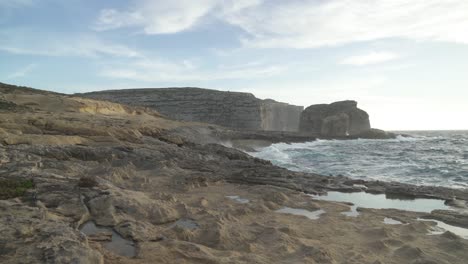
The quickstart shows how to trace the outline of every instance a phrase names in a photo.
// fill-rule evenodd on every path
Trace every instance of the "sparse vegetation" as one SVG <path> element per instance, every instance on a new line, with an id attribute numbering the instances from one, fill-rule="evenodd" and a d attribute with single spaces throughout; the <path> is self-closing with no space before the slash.
<path id="1" fill-rule="evenodd" d="M 34 187 L 34 182 L 30 179 L 23 180 L 13 179 L 0 179 L 0 199 L 8 199 L 23 196 L 26 191 Z"/>
<path id="2" fill-rule="evenodd" d="M 79 180 L 78 185 L 79 187 L 86 188 L 90 188 L 94 187 L 98 185 L 98 183 L 94 178 L 88 177 L 81 177 Z"/>
<path id="3" fill-rule="evenodd" d="M 13 103 L 9 101 L 6 101 L 2 99 L 0 99 L 0 110 L 12 110 L 16 108 L 16 104 Z"/>

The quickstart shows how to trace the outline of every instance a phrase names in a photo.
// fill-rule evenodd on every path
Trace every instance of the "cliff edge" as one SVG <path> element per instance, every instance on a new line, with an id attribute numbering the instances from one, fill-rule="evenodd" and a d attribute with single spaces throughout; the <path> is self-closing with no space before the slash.
<path id="1" fill-rule="evenodd" d="M 271 131 L 297 131 L 299 126 L 299 117 L 304 107 L 291 105 L 268 99 L 264 100 L 258 99 L 252 93 L 234 92 L 230 92 L 198 88 L 187 87 L 183 88 L 162 88 L 140 89 L 112 90 L 80 94 L 80 96 L 101 100 L 105 100 L 135 106 L 143 106 L 151 108 L 170 118 L 181 121 L 200 122 L 219 125 L 225 127 L 234 129 L 256 131 L 256 130 Z"/>

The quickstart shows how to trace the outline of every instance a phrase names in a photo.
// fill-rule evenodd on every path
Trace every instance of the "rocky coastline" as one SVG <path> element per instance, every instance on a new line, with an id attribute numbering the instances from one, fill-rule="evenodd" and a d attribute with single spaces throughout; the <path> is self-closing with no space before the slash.
<path id="1" fill-rule="evenodd" d="M 302 111 L 303 107 L 275 101 L 270 99 L 263 100 L 256 98 L 252 93 L 232 92 L 228 92 L 209 89 L 189 87 L 173 88 L 128 89 L 101 91 L 82 94 L 77 95 L 94 99 L 103 100 L 135 106 L 143 106 L 153 109 L 166 116 L 172 119 L 191 122 L 200 122 L 213 124 L 233 129 L 239 129 L 251 131 L 297 131 L 299 126 L 299 118 Z"/>
<path id="2" fill-rule="evenodd" d="M 328 136 L 285 132 L 243 132 L 214 125 L 171 120 L 152 109 L 142 106 L 133 106 L 0 84 L 0 176 L 1 184 L 0 215 L 0 257 L 3 263 L 466 263 L 468 240 L 448 231 L 436 236 L 426 235 L 436 223 L 417 219 L 434 219 L 462 228 L 468 228 L 468 190 L 409 185 L 393 182 L 364 181 L 337 176 L 328 176 L 289 171 L 253 157 L 231 146 L 244 150 L 278 142 L 301 142 Z M 308 194 L 319 195 L 330 191 L 349 192 L 363 192 L 407 199 L 421 198 L 442 200 L 454 209 L 428 212 L 413 212 L 389 209 L 359 209 L 360 216 L 351 218 L 341 214 L 349 210 L 349 204 L 311 199 Z M 323 210 L 324 214 L 315 220 L 302 216 L 278 213 L 281 208 L 298 208 L 311 211 Z M 395 136 L 381 131 L 367 130 L 368 137 Z M 390 217 L 400 220 L 402 225 L 386 225 L 383 220 Z M 353 139 L 360 136 L 360 131 L 349 136 L 337 135 L 331 138 Z"/>
<path id="3" fill-rule="evenodd" d="M 269 99 L 262 100 L 249 93 L 222 91 L 201 88 L 184 87 L 180 88 L 159 88 L 108 90 L 75 95 L 99 100 L 103 100 L 133 106 L 146 107 L 154 110 L 171 119 L 182 121 L 207 123 L 237 131 L 237 133 L 229 132 L 228 137 L 266 138 L 271 137 L 272 142 L 285 142 L 306 140 L 312 137 L 330 139 L 378 138 L 383 139 L 396 137 L 395 135 L 381 130 L 371 128 L 369 116 L 364 110 L 357 108 L 357 102 L 350 100 L 327 104 L 311 105 L 304 110 L 304 106 L 298 106 Z M 284 140 L 279 140 L 282 136 Z"/>

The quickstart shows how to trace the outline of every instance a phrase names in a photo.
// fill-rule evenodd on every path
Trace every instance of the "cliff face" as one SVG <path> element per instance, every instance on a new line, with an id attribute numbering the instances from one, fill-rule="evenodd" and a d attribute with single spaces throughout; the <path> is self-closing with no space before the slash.
<path id="1" fill-rule="evenodd" d="M 299 117 L 303 107 L 289 105 L 271 100 L 260 100 L 250 93 L 230 92 L 196 88 L 165 88 L 163 89 L 143 89 L 117 90 L 97 92 L 85 94 L 83 96 L 136 106 L 143 106 L 155 109 L 162 114 L 173 119 L 184 121 L 199 122 L 209 123 L 231 128 L 251 130 L 297 131 L 299 124 Z"/>
<path id="2" fill-rule="evenodd" d="M 324 104 L 312 105 L 306 108 L 302 113 L 300 119 L 300 131 L 304 133 L 325 136 L 349 136 L 358 135 L 371 129 L 370 125 L 369 116 L 366 112 L 358 108 L 357 107 L 357 101 L 342 101 L 329 104 Z"/>
<path id="3" fill-rule="evenodd" d="M 291 105 L 286 103 L 277 102 L 273 100 L 268 99 L 261 102 L 261 118 L 262 122 L 261 124 L 262 130 L 271 131 L 285 131 L 296 132 L 299 128 L 299 124 L 300 116 L 304 108 L 300 106 Z"/>

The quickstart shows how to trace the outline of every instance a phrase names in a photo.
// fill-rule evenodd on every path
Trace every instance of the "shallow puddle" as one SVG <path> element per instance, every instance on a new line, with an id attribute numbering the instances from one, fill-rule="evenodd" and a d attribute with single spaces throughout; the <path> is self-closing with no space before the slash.
<path id="1" fill-rule="evenodd" d="M 300 209 L 287 207 L 284 207 L 276 211 L 276 212 L 281 213 L 297 215 L 300 215 L 308 217 L 310 219 L 315 220 L 319 219 L 321 214 L 325 213 L 325 211 L 321 209 L 314 211 L 309 211 L 304 209 Z"/>
<path id="2" fill-rule="evenodd" d="M 226 196 L 226 197 L 235 201 L 242 204 L 245 204 L 250 202 L 249 200 L 244 198 L 240 198 L 239 196 Z"/>
<path id="3" fill-rule="evenodd" d="M 98 227 L 93 221 L 89 221 L 80 227 L 80 231 L 86 235 L 94 235 L 100 233 L 106 232 L 108 233 L 112 233 L 111 241 L 107 242 L 103 242 L 102 245 L 107 249 L 119 255 L 127 257 L 134 257 L 136 254 L 136 249 L 133 241 L 125 239 L 111 228 L 105 227 Z"/>
<path id="4" fill-rule="evenodd" d="M 396 220 L 395 219 L 386 217 L 385 219 L 384 217 L 383 223 L 389 225 L 401 225 L 404 224 L 400 221 Z"/>
<path id="5" fill-rule="evenodd" d="M 419 218 L 416 220 L 423 221 L 428 221 L 435 222 L 438 224 L 428 233 L 431 235 L 440 235 L 446 232 L 447 231 L 449 231 L 463 238 L 464 239 L 468 239 L 468 229 L 447 224 L 443 222 L 437 220 L 429 219 L 423 219 Z"/>
<path id="6" fill-rule="evenodd" d="M 377 209 L 395 209 L 418 212 L 424 212 L 429 213 L 433 210 L 439 209 L 442 210 L 451 210 L 449 206 L 445 205 L 443 200 L 431 199 L 415 199 L 409 200 L 393 199 L 387 198 L 385 194 L 371 194 L 363 192 L 352 193 L 334 192 L 329 192 L 324 196 L 310 195 L 313 199 L 320 200 L 340 202 L 348 202 L 353 204 L 358 207 Z M 345 213 L 351 213 L 350 211 Z"/>

